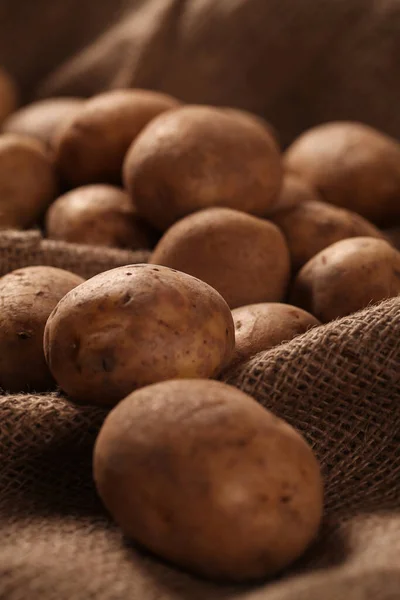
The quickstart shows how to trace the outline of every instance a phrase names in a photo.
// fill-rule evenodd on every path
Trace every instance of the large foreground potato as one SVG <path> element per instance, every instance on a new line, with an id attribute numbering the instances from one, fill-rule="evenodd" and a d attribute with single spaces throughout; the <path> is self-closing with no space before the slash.
<path id="1" fill-rule="evenodd" d="M 169 381 L 147 387 L 130 395 L 113 410 L 106 420 L 97 440 L 94 453 L 94 475 L 98 491 L 106 506 L 125 534 L 162 557 L 192 571 L 208 577 L 238 581 L 268 576 L 277 573 L 301 555 L 316 534 L 322 515 L 323 494 L 320 469 L 311 449 L 294 429 L 239 390 L 219 382 L 195 381 Z"/>
<path id="2" fill-rule="evenodd" d="M 54 143 L 57 163 L 61 173 L 67 182 L 73 186 L 102 182 L 119 182 L 121 178 L 121 170 L 125 154 L 131 143 L 145 126 L 156 116 L 179 105 L 178 101 L 168 95 L 145 90 L 115 90 L 100 94 L 87 101 L 73 119 L 60 132 Z"/>
<path id="3" fill-rule="evenodd" d="M 1 305 L 0 318 L 0 388 L 14 392 L 25 391 L 43 391 L 53 386 L 54 381 L 46 364 L 43 349 L 43 335 L 47 319 L 61 298 L 84 280 L 76 275 L 60 269 L 44 266 L 31 266 L 11 272 L 0 279 L 0 301 Z"/>
<path id="4" fill-rule="evenodd" d="M 371 237 L 383 239 L 383 234 L 373 225 L 356 213 L 318 201 L 307 201 L 277 212 L 269 218 L 279 227 L 285 236 L 289 248 L 293 270 L 297 271 L 316 254 L 325 248 L 340 240 L 355 237 Z"/>
<path id="5" fill-rule="evenodd" d="M 279 301 L 284 298 L 290 275 L 290 260 L 287 245 L 281 232 L 276 226 L 268 221 L 234 210 L 223 208 L 212 208 L 192 214 L 175 223 L 164 235 L 158 243 L 150 258 L 151 263 L 164 265 L 188 273 L 205 281 L 219 291 L 231 308 L 253 303 L 267 301 Z"/>
<path id="6" fill-rule="evenodd" d="M 122 267 L 105 272 L 89 280 L 62 300 L 49 318 L 44 337 L 45 353 L 51 372 L 61 387 L 72 399 L 99 405 L 113 405 L 136 388 L 167 379 L 178 378 L 214 377 L 230 359 L 234 349 L 234 327 L 230 310 L 223 298 L 212 288 L 205 283 L 188 275 L 166 268 L 142 264 Z"/>
<path id="7" fill-rule="evenodd" d="M 294 282 L 290 299 L 291 303 L 308 311 L 322 322 L 327 322 L 339 317 L 348 315 L 379 301 L 396 296 L 400 293 L 400 253 L 386 241 L 372 238 L 360 237 L 340 241 L 325 249 L 310 260 L 299 272 Z"/>
<path id="8" fill-rule="evenodd" d="M 66 121 L 72 118 L 80 109 L 85 100 L 79 98 L 59 97 L 38 101 L 23 107 L 9 116 L 3 124 L 3 131 L 9 133 L 13 133 L 30 136 L 37 139 L 49 147 L 53 138 Z"/>
<path id="9" fill-rule="evenodd" d="M 393 220 L 400 222 L 400 145 L 393 139 L 366 125 L 350 122 L 333 122 L 316 127 L 306 132 L 297 139 L 287 151 L 285 157 L 285 165 L 288 171 L 296 173 L 315 187 L 324 201 L 352 210 L 379 225 L 386 224 L 391 225 Z"/>
<path id="10" fill-rule="evenodd" d="M 150 242 L 147 228 L 138 216 L 130 198 L 127 193 L 116 187 L 103 184 L 94 184 L 77 188 L 61 196 L 50 206 L 46 216 L 46 229 L 48 238 L 75 243 L 135 249 L 149 247 Z"/>
<path id="11" fill-rule="evenodd" d="M 18 95 L 15 83 L 10 76 L 5 70 L 0 67 L 0 126 L 4 121 L 12 112 L 16 110 L 18 101 Z"/>
<path id="12" fill-rule="evenodd" d="M 201 106 L 187 106 L 157 117 L 137 138 L 128 152 L 124 165 L 124 183 L 131 194 L 140 214 L 158 229 L 165 230 L 177 220 L 195 211 L 215 206 L 227 207 L 262 216 L 276 200 L 281 186 L 282 172 L 280 153 L 273 137 L 265 126 L 248 117 L 238 116 L 223 109 Z"/>
<path id="13" fill-rule="evenodd" d="M 22 136 L 11 134 L 0 135 L 0 229 L 9 228 L 22 229 L 34 225 L 44 212 L 57 193 L 57 180 L 53 164 L 43 145 L 36 140 Z"/>
<path id="14" fill-rule="evenodd" d="M 258 353 L 269 349 L 293 338 L 320 324 L 314 316 L 294 306 L 278 303 L 262 303 L 238 308 L 232 311 L 235 327 L 235 353 L 231 364 L 244 361 Z"/>

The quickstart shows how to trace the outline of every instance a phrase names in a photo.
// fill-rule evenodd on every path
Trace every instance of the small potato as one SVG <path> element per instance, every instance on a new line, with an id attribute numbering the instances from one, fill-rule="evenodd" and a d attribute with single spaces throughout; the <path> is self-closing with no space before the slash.
<path id="1" fill-rule="evenodd" d="M 222 297 L 212 288 L 202 281 L 170 269 L 143 264 L 125 266 L 108 271 L 94 277 L 62 300 L 49 318 L 44 335 L 45 355 L 51 371 L 57 382 L 72 399 L 96 405 L 114 405 L 134 389 L 156 382 L 173 378 L 206 378 L 216 376 L 229 361 L 234 350 L 234 327 L 231 312 Z"/>
<path id="2" fill-rule="evenodd" d="M 76 275 L 64 270 L 46 266 L 31 266 L 11 272 L 0 279 L 0 345 L 2 350 L 0 354 L 0 387 L 11 392 L 34 391 L 44 391 L 56 385 L 46 364 L 43 349 L 43 336 L 46 322 L 50 314 L 62 297 L 85 280 Z"/>
<path id="3" fill-rule="evenodd" d="M 149 262 L 167 266 L 197 277 L 215 288 L 225 299 L 231 308 L 264 301 L 279 301 L 284 298 L 289 280 L 290 272 L 290 261 L 288 249 L 284 237 L 278 228 L 268 221 L 237 211 L 225 208 L 212 208 L 192 214 L 174 224 L 163 236 L 153 251 Z"/>
<path id="4" fill-rule="evenodd" d="M 59 133 L 54 140 L 54 148 L 58 167 L 65 180 L 73 187 L 91 183 L 119 183 L 121 179 L 121 170 L 125 154 L 132 142 L 149 122 L 161 113 L 179 106 L 179 101 L 167 95 L 145 90 L 113 90 L 98 95 L 87 101 L 76 115 Z"/>
<path id="5" fill-rule="evenodd" d="M 44 212 L 57 193 L 57 180 L 53 164 L 43 145 L 36 140 L 22 136 L 11 134 L 0 135 L 0 229 L 10 228 L 21 229 L 34 225 Z"/>
<path id="6" fill-rule="evenodd" d="M 134 249 L 148 248 L 150 244 L 150 238 L 146 226 L 137 215 L 136 211 L 127 193 L 118 188 L 103 184 L 95 184 L 74 189 L 60 197 L 50 206 L 46 218 L 46 229 L 48 238 L 75 243 Z"/>
<path id="7" fill-rule="evenodd" d="M 320 201 L 304 201 L 295 206 L 277 212 L 269 218 L 278 226 L 285 236 L 290 252 L 293 271 L 297 271 L 314 256 L 323 249 L 342 239 L 357 237 L 371 237 L 383 239 L 383 234 L 373 225 L 356 213 Z"/>
<path id="8" fill-rule="evenodd" d="M 9 116 L 3 124 L 2 132 L 24 135 L 35 138 L 47 146 L 50 147 L 53 138 L 63 124 L 77 114 L 83 104 L 84 100 L 79 98 L 70 97 L 56 97 L 35 102 L 21 108 Z"/>
<path id="9" fill-rule="evenodd" d="M 273 137 L 265 127 L 249 117 L 238 116 L 223 109 L 201 106 L 187 106 L 160 116 L 150 123 L 132 144 L 124 163 L 124 183 L 134 200 L 140 214 L 157 229 L 164 231 L 176 221 L 188 214 L 214 206 L 227 207 L 262 216 L 276 200 L 281 186 L 282 172 L 280 153 Z"/>
<path id="10" fill-rule="evenodd" d="M 307 202 L 312 201 L 319 201 L 320 199 L 316 190 L 299 177 L 292 174 L 285 174 L 283 180 L 282 187 L 277 201 L 266 214 L 265 217 L 272 219 L 275 214 L 285 210 L 285 211 Z"/>
<path id="11" fill-rule="evenodd" d="M 13 81 L 11 77 L 4 69 L 0 68 L 0 126 L 4 121 L 12 112 L 16 110 L 18 101 L 18 94 L 15 82 Z"/>
<path id="12" fill-rule="evenodd" d="M 238 308 L 232 311 L 235 327 L 235 352 L 232 362 L 234 364 L 247 360 L 256 354 L 269 349 L 304 333 L 310 328 L 320 325 L 319 321 L 312 315 L 294 306 L 278 303 L 262 303 Z"/>
<path id="13" fill-rule="evenodd" d="M 193 380 L 163 382 L 135 392 L 122 401 L 108 416 L 97 439 L 94 452 L 94 477 L 98 491 L 106 507 L 126 535 L 165 559 L 203 576 L 217 579 L 237 581 L 256 579 L 276 574 L 300 556 L 316 535 L 321 519 L 323 503 L 323 489 L 319 465 L 311 449 L 299 433 L 238 389 L 216 381 Z"/>
<path id="14" fill-rule="evenodd" d="M 392 225 L 394 220 L 400 223 L 400 146 L 395 140 L 364 124 L 351 122 L 333 122 L 313 128 L 301 135 L 285 153 L 284 162 L 286 169 L 301 176 L 310 184 L 314 186 L 324 201 L 354 211 L 374 223 L 380 225 Z"/>
<path id="15" fill-rule="evenodd" d="M 337 242 L 316 255 L 300 270 L 294 282 L 290 299 L 291 303 L 308 311 L 323 323 L 351 314 L 372 304 L 391 297 L 397 296 L 400 292 L 400 253 L 386 241 L 367 237 L 358 237 Z"/>

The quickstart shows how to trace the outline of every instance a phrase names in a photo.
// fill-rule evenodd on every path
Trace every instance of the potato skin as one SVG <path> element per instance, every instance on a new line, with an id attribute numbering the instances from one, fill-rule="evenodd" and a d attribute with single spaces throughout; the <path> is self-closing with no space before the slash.
<path id="1" fill-rule="evenodd" d="M 275 574 L 300 556 L 315 536 L 321 519 L 323 499 L 322 481 L 318 464 L 310 448 L 298 432 L 238 389 L 216 381 L 165 381 L 135 392 L 122 401 L 108 416 L 96 442 L 94 454 L 94 476 L 98 491 L 106 506 L 125 534 L 162 557 L 197 574 L 216 579 L 238 581 L 255 579 Z"/>
<path id="2" fill-rule="evenodd" d="M 148 229 L 138 216 L 130 198 L 127 193 L 116 187 L 103 184 L 94 184 L 74 189 L 61 196 L 50 206 L 46 216 L 46 230 L 48 238 L 75 243 L 134 249 L 150 248 L 150 238 Z"/>
<path id="3" fill-rule="evenodd" d="M 50 314 L 61 298 L 72 289 L 84 281 L 81 277 L 61 269 L 44 266 L 31 266 L 11 272 L 0 279 L 0 343 L 2 350 L 0 354 L 0 387 L 11 392 L 30 391 L 44 391 L 54 386 L 55 383 L 46 364 L 43 349 L 43 335 L 46 322 Z"/>
<path id="4" fill-rule="evenodd" d="M 52 161 L 42 145 L 34 139 L 10 134 L 0 135 L 0 229 L 11 228 L 22 229 L 34 225 L 57 194 L 57 179 Z"/>
<path id="5" fill-rule="evenodd" d="M 384 240 L 364 237 L 359 237 L 340 241 L 325 249 L 310 260 L 299 272 L 294 281 L 290 299 L 291 303 L 308 311 L 322 322 L 327 322 L 339 317 L 346 316 L 366 307 L 370 304 L 392 297 L 397 296 L 400 292 L 400 253 Z"/>
<path id="6" fill-rule="evenodd" d="M 277 213 L 288 210 L 306 202 L 313 201 L 320 201 L 321 199 L 316 190 L 300 177 L 290 173 L 285 173 L 284 176 L 281 190 L 277 201 L 267 212 L 264 216 L 272 220 L 273 216 Z"/>
<path id="7" fill-rule="evenodd" d="M 58 167 L 65 180 L 74 187 L 92 183 L 119 183 L 121 179 L 121 170 L 125 154 L 132 142 L 144 127 L 154 118 L 161 113 L 179 106 L 179 102 L 170 96 L 156 92 L 135 89 L 133 90 L 115 90 L 102 93 L 87 101 L 75 117 L 60 131 L 53 143 Z"/>
<path id="8" fill-rule="evenodd" d="M 278 228 L 268 221 L 237 211 L 225 208 L 213 208 L 197 212 L 184 218 L 173 225 L 159 241 L 150 258 L 150 263 L 164 265 L 190 274 L 201 279 L 219 291 L 231 308 L 263 301 L 281 301 L 285 296 L 290 274 L 290 257 L 284 237 Z"/>
<path id="9" fill-rule="evenodd" d="M 400 193 L 400 146 L 395 140 L 364 124 L 351 122 L 333 122 L 310 129 L 300 136 L 285 153 L 284 162 L 286 169 L 290 172 L 296 173 L 314 186 L 324 201 L 356 212 L 377 225 L 393 225 L 393 220 L 400 222 L 400 204 L 398 200 Z"/>
<path id="10" fill-rule="evenodd" d="M 270 217 L 283 233 L 287 241 L 291 257 L 292 269 L 296 272 L 314 256 L 325 248 L 343 239 L 357 237 L 371 237 L 383 239 L 383 234 L 373 225 L 356 213 L 320 201 L 306 201 L 285 210 L 281 210 Z"/>
<path id="11" fill-rule="evenodd" d="M 188 214 L 215 206 L 231 208 L 262 216 L 276 200 L 280 189 L 282 177 L 281 157 L 274 138 L 265 127 L 249 117 L 237 116 L 223 109 L 204 106 L 187 106 L 160 116 L 147 126 L 134 142 L 127 154 L 123 169 L 125 186 L 133 197 L 139 213 L 158 230 L 164 231 L 176 221 Z"/>
<path id="12" fill-rule="evenodd" d="M 16 110 L 18 102 L 18 93 L 16 85 L 14 81 L 10 75 L 2 68 L 0 68 L 0 125 L 4 122 L 7 117 L 14 111 Z"/>
<path id="13" fill-rule="evenodd" d="M 58 383 L 71 399 L 96 405 L 113 405 L 135 389 L 159 381 L 175 378 L 204 378 L 216 376 L 230 359 L 234 349 L 234 325 L 229 307 L 218 293 L 205 283 L 187 275 L 166 268 L 143 264 L 122 267 L 105 272 L 89 280 L 77 290 L 67 295 L 59 304 L 48 320 L 44 337 L 45 355 L 51 371 Z"/>
<path id="14" fill-rule="evenodd" d="M 311 328 L 320 325 L 319 321 L 312 315 L 294 306 L 280 303 L 261 303 L 247 306 L 243 306 L 232 311 L 235 327 L 235 353 L 231 364 L 236 364 L 247 360 L 256 354 L 269 349 L 304 333 Z"/>
<path id="15" fill-rule="evenodd" d="M 9 116 L 3 124 L 2 130 L 6 133 L 11 133 L 28 136 L 37 139 L 46 146 L 50 147 L 53 138 L 66 121 L 72 118 L 80 109 L 84 102 L 82 98 L 68 97 L 56 97 L 35 102 L 21 108 Z"/>

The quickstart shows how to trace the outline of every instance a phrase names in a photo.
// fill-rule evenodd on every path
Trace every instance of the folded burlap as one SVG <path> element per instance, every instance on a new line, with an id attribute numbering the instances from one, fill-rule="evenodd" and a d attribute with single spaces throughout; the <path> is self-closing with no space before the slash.
<path id="1" fill-rule="evenodd" d="M 102 409 L 75 406 L 57 394 L 41 395 L 4 395 L 0 400 L 0 598 L 6 600 L 218 600 L 367 600 L 399 600 L 400 590 L 400 298 L 395 298 L 344 319 L 330 323 L 256 357 L 224 376 L 225 380 L 255 397 L 260 403 L 286 419 L 301 431 L 312 445 L 323 467 L 326 493 L 326 514 L 319 538 L 302 559 L 276 582 L 260 582 L 258 586 L 237 588 L 218 586 L 193 578 L 139 551 L 126 541 L 104 512 L 95 492 L 91 476 L 91 456 L 94 440 L 106 413 Z M 106 268 L 145 259 L 143 254 L 91 248 L 41 240 L 37 233 L 7 233 L 0 237 L 0 274 L 22 266 L 42 262 L 71 269 L 88 276 Z"/>

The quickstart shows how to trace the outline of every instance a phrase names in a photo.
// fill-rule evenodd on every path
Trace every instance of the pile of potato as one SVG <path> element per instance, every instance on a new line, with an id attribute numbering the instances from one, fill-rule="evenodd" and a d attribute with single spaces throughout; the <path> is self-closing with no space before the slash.
<path id="1" fill-rule="evenodd" d="M 260 118 L 231 108 L 185 105 L 168 95 L 142 90 L 115 90 L 90 99 L 58 98 L 37 102 L 16 111 L 14 87 L 7 76 L 0 75 L 0 228 L 41 227 L 49 238 L 73 243 L 152 250 L 149 264 L 129 265 L 105 272 L 87 281 L 63 270 L 43 266 L 25 267 L 0 279 L 0 385 L 5 391 L 45 391 L 57 386 L 71 401 L 112 408 L 98 437 L 94 452 L 94 477 L 101 499 L 125 534 L 162 557 L 197 574 L 218 579 L 239 581 L 275 575 L 299 557 L 316 536 L 322 516 L 323 488 L 319 465 L 310 447 L 296 431 L 241 391 L 217 381 L 218 377 L 253 356 L 331 320 L 400 293 L 400 254 L 394 245 L 395 235 L 379 228 L 400 226 L 400 144 L 381 133 L 359 123 L 336 122 L 308 130 L 283 153 L 272 128 Z"/>

